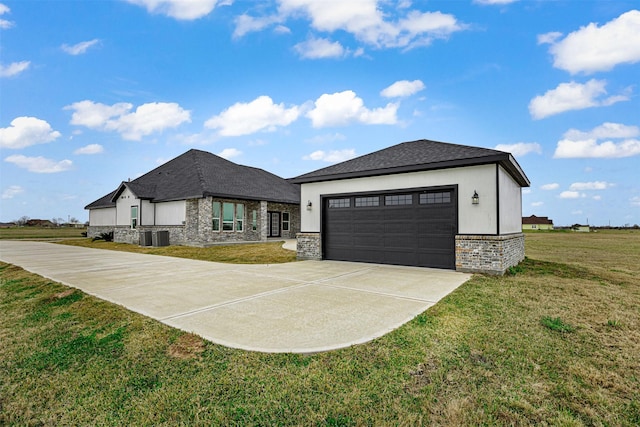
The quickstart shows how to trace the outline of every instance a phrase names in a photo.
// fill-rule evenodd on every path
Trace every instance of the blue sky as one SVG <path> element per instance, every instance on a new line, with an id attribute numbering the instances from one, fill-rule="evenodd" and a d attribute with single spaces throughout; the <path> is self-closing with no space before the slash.
<path id="1" fill-rule="evenodd" d="M 325 0 L 227 1 L 208 0 L 0 1 L 0 221 L 7 222 L 25 216 L 44 219 L 73 217 L 86 222 L 85 205 L 115 189 L 122 180 L 133 179 L 192 148 L 209 151 L 238 163 L 261 168 L 288 178 L 405 141 L 426 139 L 512 151 L 533 184 L 523 194 L 523 215 L 549 216 L 557 226 L 588 222 L 594 225 L 640 224 L 640 11 L 638 1 L 514 1 L 506 0 L 428 1 Z"/>

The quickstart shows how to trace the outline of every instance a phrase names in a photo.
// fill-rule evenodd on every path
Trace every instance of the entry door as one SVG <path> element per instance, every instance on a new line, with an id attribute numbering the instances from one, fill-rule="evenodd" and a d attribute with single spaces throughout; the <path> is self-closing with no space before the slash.
<path id="1" fill-rule="evenodd" d="M 281 237 L 281 212 L 268 212 L 269 226 L 269 232 L 268 237 Z"/>

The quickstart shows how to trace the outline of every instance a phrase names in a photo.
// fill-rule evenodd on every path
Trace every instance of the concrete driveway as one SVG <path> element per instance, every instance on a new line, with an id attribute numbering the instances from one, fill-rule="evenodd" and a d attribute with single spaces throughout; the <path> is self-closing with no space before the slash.
<path id="1" fill-rule="evenodd" d="M 0 260 L 9 263 L 153 318 L 171 326 L 196 334 L 210 341 L 230 347 L 263 352 L 284 352 L 307 353 L 331 350 L 366 342 L 383 335 L 414 318 L 469 279 L 471 275 L 445 270 L 332 261 L 305 261 L 285 264 L 257 265 L 224 264 L 168 257 L 75 247 L 42 242 L 0 241 Z"/>

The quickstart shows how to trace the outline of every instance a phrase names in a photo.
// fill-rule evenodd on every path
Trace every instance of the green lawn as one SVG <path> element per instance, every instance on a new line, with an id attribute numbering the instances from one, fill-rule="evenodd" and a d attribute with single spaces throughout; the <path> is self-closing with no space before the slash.
<path id="1" fill-rule="evenodd" d="M 640 232 L 526 234 L 527 260 L 503 278 L 477 275 L 440 302 L 404 326 L 372 342 L 337 351 L 308 355 L 255 353 L 221 347 L 7 264 L 0 265 L 0 425 L 288 425 L 311 426 L 403 425 L 591 425 L 638 426 L 640 420 Z"/>
<path id="2" fill-rule="evenodd" d="M 82 232 L 86 232 L 86 228 L 60 227 L 51 228 L 39 227 L 11 227 L 9 228 L 0 228 L 0 239 L 49 239 L 72 238 L 78 238 L 82 237 Z"/>
<path id="3" fill-rule="evenodd" d="M 91 239 L 75 239 L 71 240 L 62 240 L 56 243 L 69 245 L 130 252 L 169 256 L 215 262 L 246 264 L 268 264 L 292 262 L 296 261 L 296 252 L 282 248 L 283 241 L 278 242 L 222 245 L 216 245 L 206 248 L 174 245 L 162 247 L 145 247 L 125 243 L 107 242 L 99 240 L 95 241 Z"/>

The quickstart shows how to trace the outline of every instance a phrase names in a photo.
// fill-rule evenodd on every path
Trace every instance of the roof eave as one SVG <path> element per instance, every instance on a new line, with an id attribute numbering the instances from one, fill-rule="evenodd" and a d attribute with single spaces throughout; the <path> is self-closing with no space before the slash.
<path id="1" fill-rule="evenodd" d="M 367 177 L 425 171 L 489 164 L 499 163 L 506 169 L 521 186 L 527 187 L 531 184 L 526 176 L 511 154 L 505 153 L 473 158 L 452 160 L 434 163 L 420 164 L 389 168 L 374 169 L 363 171 L 352 172 L 333 174 L 318 176 L 292 178 L 290 182 L 299 184 L 338 180 Z"/>

